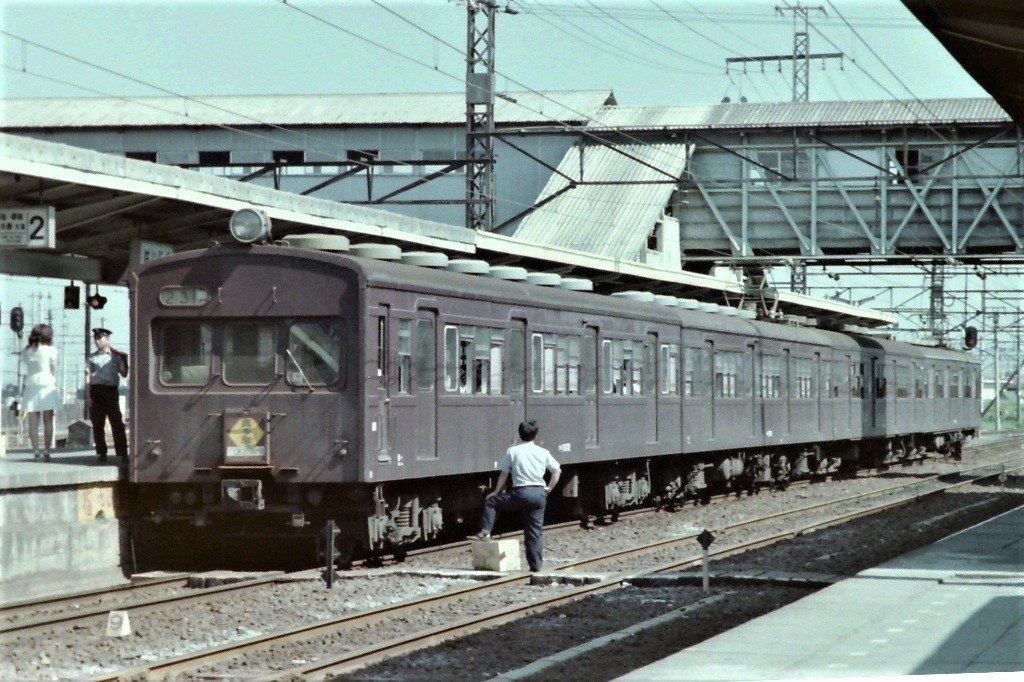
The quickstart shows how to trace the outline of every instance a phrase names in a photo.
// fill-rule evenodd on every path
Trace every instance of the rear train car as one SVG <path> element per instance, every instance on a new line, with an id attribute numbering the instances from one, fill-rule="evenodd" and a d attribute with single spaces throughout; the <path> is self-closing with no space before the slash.
<path id="1" fill-rule="evenodd" d="M 283 246 L 223 246 L 144 263 L 133 275 L 132 487 L 136 515 L 186 538 L 239 538 L 234 554 L 268 537 L 308 542 L 328 519 L 339 525 L 342 551 L 393 552 L 474 528 L 485 491 L 495 481 L 497 461 L 526 415 L 539 419 L 542 442 L 564 466 L 552 508 L 584 519 L 652 501 L 670 504 L 703 499 L 715 489 L 755 491 L 803 476 L 822 476 L 922 457 L 925 451 L 958 455 L 963 440 L 978 431 L 978 363 L 966 354 L 867 337 L 765 322 Z"/>

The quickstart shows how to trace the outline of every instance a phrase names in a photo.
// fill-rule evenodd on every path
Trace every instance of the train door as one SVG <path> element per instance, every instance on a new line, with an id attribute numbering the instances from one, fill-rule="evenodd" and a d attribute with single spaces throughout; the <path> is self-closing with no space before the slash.
<path id="1" fill-rule="evenodd" d="M 417 315 L 413 337 L 415 400 L 415 417 L 417 445 L 417 453 L 420 458 L 434 458 L 438 457 L 437 446 L 437 402 L 438 398 L 437 375 L 438 358 L 436 350 L 436 328 L 437 310 L 420 310 Z"/>
<path id="2" fill-rule="evenodd" d="M 510 403 L 510 412 L 511 423 L 516 426 L 526 418 L 527 411 L 526 368 L 526 319 L 512 318 L 509 335 L 508 370 L 508 387 Z M 515 438 L 516 429 L 512 428 L 510 437 Z"/>
<path id="3" fill-rule="evenodd" d="M 598 424 L 599 413 L 598 404 L 598 397 L 600 393 L 597 389 L 598 327 L 586 326 L 581 351 L 581 391 L 585 401 L 585 447 L 599 447 L 598 435 L 599 431 Z"/>
<path id="4" fill-rule="evenodd" d="M 659 442 L 658 423 L 658 401 L 659 389 L 657 381 L 658 374 L 657 359 L 658 337 L 657 333 L 648 333 L 643 345 L 643 367 L 641 377 L 641 388 L 645 403 L 644 416 L 648 444 Z"/>
<path id="5" fill-rule="evenodd" d="M 710 379 L 709 391 L 708 410 L 709 439 L 713 441 L 716 437 L 716 409 L 717 395 L 719 388 L 715 383 L 716 376 L 715 371 L 715 346 L 714 341 L 706 341 L 702 361 L 704 375 Z"/>
<path id="6" fill-rule="evenodd" d="M 823 382 L 821 353 L 815 352 L 813 359 L 813 379 L 811 389 L 813 399 L 815 403 L 817 431 L 820 435 L 824 429 L 824 407 L 822 397 L 823 392 L 827 390 L 827 386 Z"/>
<path id="7" fill-rule="evenodd" d="M 793 402 L 792 397 L 794 392 L 792 386 L 792 361 L 790 349 L 783 349 L 783 368 L 782 396 L 785 407 L 785 412 L 783 424 L 786 432 L 782 435 L 788 436 L 792 430 L 792 424 Z"/>
<path id="8" fill-rule="evenodd" d="M 763 433 L 761 421 L 762 413 L 762 391 L 760 381 L 762 363 L 756 343 L 750 342 L 747 346 L 746 353 L 749 361 L 744 364 L 750 371 L 748 379 L 750 388 L 749 392 L 750 406 L 749 421 L 751 428 L 750 434 L 756 444 Z"/>
<path id="9" fill-rule="evenodd" d="M 390 426 L 391 422 L 391 385 L 390 375 L 391 360 L 389 351 L 392 347 L 390 336 L 391 323 L 390 318 L 390 306 L 386 304 L 381 304 L 376 322 L 376 340 L 377 352 L 376 375 L 377 382 L 376 401 L 374 408 L 375 418 L 371 426 L 376 436 L 377 462 L 390 462 L 391 458 Z"/>

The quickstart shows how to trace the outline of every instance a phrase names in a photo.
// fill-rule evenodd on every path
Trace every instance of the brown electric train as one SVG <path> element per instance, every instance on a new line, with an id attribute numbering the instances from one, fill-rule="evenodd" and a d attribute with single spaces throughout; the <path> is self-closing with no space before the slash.
<path id="1" fill-rule="evenodd" d="M 979 362 L 964 352 L 763 321 L 281 245 L 230 245 L 177 254 L 141 265 L 134 273 L 131 491 L 136 514 L 196 547 L 197 539 L 242 539 L 220 561 L 252 551 L 253 540 L 293 538 L 307 543 L 329 519 L 340 527 L 339 547 L 362 555 L 403 554 L 411 546 L 474 530 L 486 489 L 496 480 L 498 462 L 524 416 L 538 419 L 542 442 L 563 465 L 563 477 L 552 497 L 552 512 L 613 517 L 627 506 L 704 500 L 714 490 L 752 491 L 802 477 L 823 476 L 923 457 L 926 452 L 959 457 L 962 443 L 979 429 Z"/>

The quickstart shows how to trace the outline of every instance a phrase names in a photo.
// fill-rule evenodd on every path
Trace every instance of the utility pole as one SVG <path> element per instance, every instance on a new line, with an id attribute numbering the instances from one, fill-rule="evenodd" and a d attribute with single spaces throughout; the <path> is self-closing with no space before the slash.
<path id="1" fill-rule="evenodd" d="M 467 42 L 466 109 L 467 134 L 466 141 L 466 228 L 490 232 L 494 226 L 494 177 L 493 173 L 494 107 L 494 36 L 496 3 L 486 0 L 467 0 Z"/>
<path id="2" fill-rule="evenodd" d="M 783 61 L 792 62 L 792 102 L 809 102 L 810 70 L 810 60 L 823 60 L 832 59 L 839 59 L 841 69 L 844 56 L 843 52 L 817 53 L 810 53 L 809 26 L 809 12 L 818 10 L 823 14 L 827 14 L 824 6 L 810 7 L 801 5 L 799 1 L 795 5 L 775 6 L 776 13 L 783 15 L 787 12 L 793 12 L 794 26 L 793 50 L 791 55 L 767 55 L 744 57 L 726 57 L 726 72 L 732 64 L 742 64 L 745 73 L 747 63 L 759 63 L 763 73 L 765 63 L 777 62 L 779 71 L 781 71 Z M 799 23 L 802 18 L 802 30 Z"/>
<path id="3" fill-rule="evenodd" d="M 945 305 L 945 293 L 944 289 L 945 275 L 944 265 L 935 261 L 930 274 L 930 297 L 929 320 L 932 335 L 941 343 L 945 343 L 947 333 Z"/>

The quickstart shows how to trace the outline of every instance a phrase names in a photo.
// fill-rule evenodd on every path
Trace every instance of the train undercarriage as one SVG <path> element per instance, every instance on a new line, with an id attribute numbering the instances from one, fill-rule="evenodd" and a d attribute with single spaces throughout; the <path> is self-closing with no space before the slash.
<path id="1" fill-rule="evenodd" d="M 410 548 L 475 532 L 485 493 L 493 488 L 496 474 L 481 476 L 451 476 L 439 479 L 354 486 L 275 484 L 270 480 L 242 477 L 210 483 L 165 486 L 137 495 L 135 519 L 146 522 L 136 535 L 151 537 L 181 537 L 187 557 L 205 537 L 212 543 L 218 539 L 248 548 L 242 555 L 253 561 L 259 547 L 267 550 L 269 565 L 322 565 L 325 541 L 322 530 L 329 521 L 336 527 L 333 555 L 342 566 L 356 559 L 403 558 Z M 808 444 L 691 455 L 673 455 L 566 466 L 558 489 L 549 500 L 548 521 L 578 519 L 581 524 L 615 522 L 623 510 L 651 504 L 670 510 L 689 503 L 706 505 L 715 494 L 753 495 L 765 490 L 784 490 L 792 481 L 850 475 L 863 468 L 883 469 L 898 464 L 909 464 L 937 454 L 959 460 L 969 431 L 938 434 L 915 434 L 893 438 Z M 208 553 L 229 563 L 230 552 L 210 548 Z M 498 519 L 510 528 L 518 528 L 518 519 Z"/>

